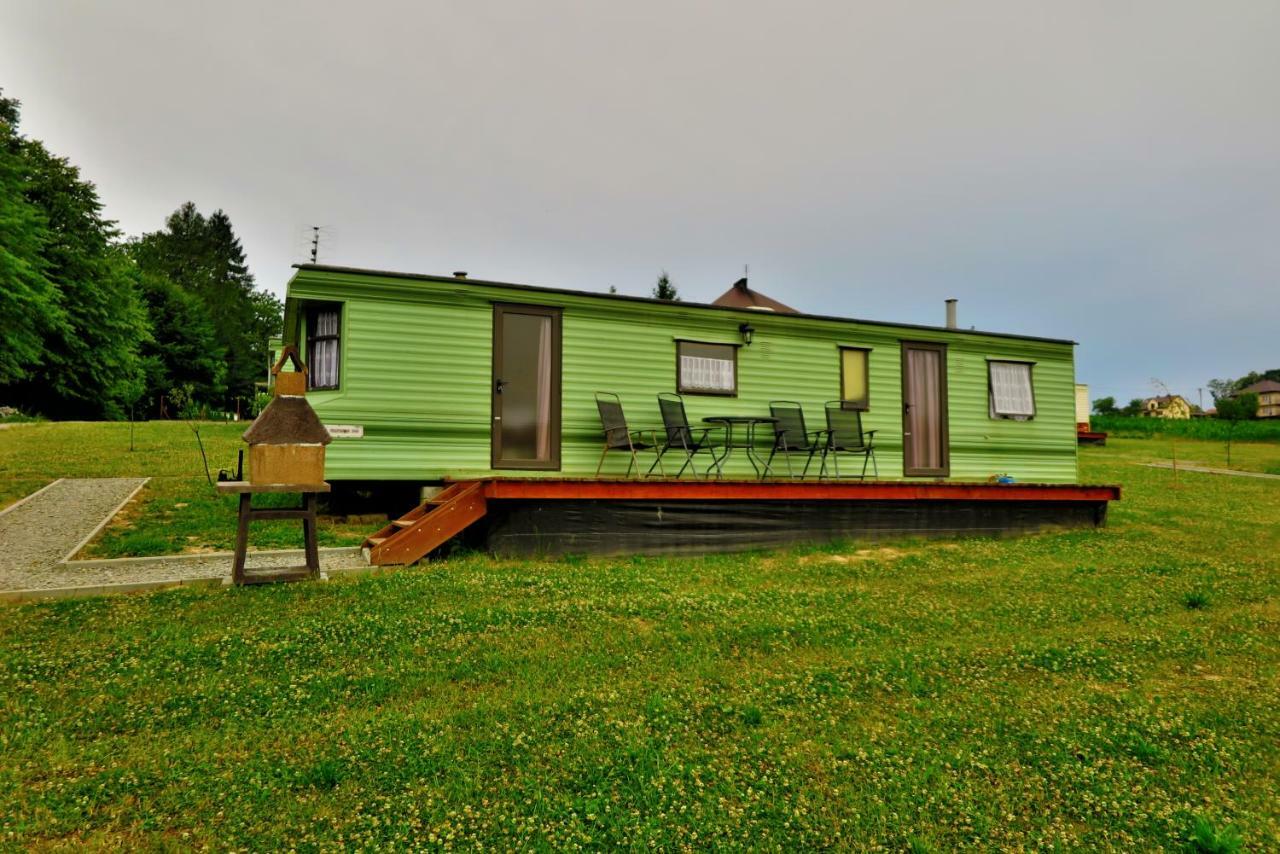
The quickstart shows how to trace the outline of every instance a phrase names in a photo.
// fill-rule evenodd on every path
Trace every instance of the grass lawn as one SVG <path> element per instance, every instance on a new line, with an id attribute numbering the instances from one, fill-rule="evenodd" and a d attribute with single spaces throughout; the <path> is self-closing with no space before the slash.
<path id="1" fill-rule="evenodd" d="M 822 847 L 930 851 L 977 848 L 1261 850 L 1280 848 L 1280 482 L 1187 473 L 1173 490 L 1171 472 L 1132 464 L 1165 453 L 1158 441 L 1126 440 L 1082 452 L 1083 479 L 1126 486 L 1107 529 L 1017 539 L 859 546 L 705 558 L 514 562 L 473 555 L 352 581 L 53 602 L 0 609 L 0 841 L 11 847 L 91 845 L 130 848 L 540 847 Z M 1250 451 L 1254 465 L 1279 455 L 1270 445 Z M 1207 447 L 1184 455 L 1213 463 Z"/>
<path id="2" fill-rule="evenodd" d="M 151 476 L 152 480 L 101 535 L 81 552 L 81 557 L 119 557 L 224 550 L 234 548 L 236 496 L 219 496 L 207 481 L 195 435 L 184 422 L 160 421 L 134 424 L 134 450 L 130 451 L 130 425 L 126 423 L 29 423 L 0 428 L 0 509 L 59 477 Z M 204 423 L 198 425 L 213 478 L 221 467 L 234 472 L 246 424 Z M 256 548 L 301 548 L 300 524 L 292 521 L 255 522 L 250 531 L 250 545 Z M 350 524 L 333 517 L 321 517 L 317 538 L 320 546 L 358 545 L 375 525 Z M 255 506 L 296 503 L 297 496 L 261 496 L 255 499 Z"/>
<path id="3" fill-rule="evenodd" d="M 130 451 L 128 423 L 57 423 L 39 422 L 0 429 L 0 509 L 58 477 L 152 476 L 152 480 L 107 528 L 81 552 L 80 557 L 120 557 L 228 550 L 234 547 L 236 497 L 217 495 L 206 481 L 195 436 L 182 422 L 151 422 L 135 425 L 134 450 Z M 1214 467 L 1226 467 L 1225 444 L 1219 440 L 1111 438 L 1106 459 L 1136 463 L 1172 459 Z M 204 423 L 199 427 L 213 475 L 221 468 L 234 470 L 245 424 Z M 1280 474 L 1280 442 L 1235 442 L 1232 449 L 1232 468 Z M 368 522 L 350 522 L 341 517 L 321 516 L 317 537 L 321 546 L 355 546 L 379 525 Z M 294 521 L 255 523 L 251 528 L 252 548 L 299 548 L 299 525 Z M 296 496 L 259 496 L 255 505 L 296 503 Z M 1111 476 L 1123 481 L 1127 470 Z M 1082 477 L 1097 479 L 1085 468 Z"/>

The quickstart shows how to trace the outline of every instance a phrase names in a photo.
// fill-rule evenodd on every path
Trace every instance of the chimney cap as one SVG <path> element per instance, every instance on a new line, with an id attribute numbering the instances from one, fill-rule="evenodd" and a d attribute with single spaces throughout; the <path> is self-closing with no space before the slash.
<path id="1" fill-rule="evenodd" d="M 466 279 L 468 275 L 467 271 L 461 270 L 457 271 L 453 271 L 453 277 L 460 279 Z"/>

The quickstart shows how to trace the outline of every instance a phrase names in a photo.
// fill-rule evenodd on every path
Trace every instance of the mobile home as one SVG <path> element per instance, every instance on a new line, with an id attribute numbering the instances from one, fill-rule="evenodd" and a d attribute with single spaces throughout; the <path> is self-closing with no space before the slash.
<path id="1" fill-rule="evenodd" d="M 769 309 L 738 299 L 736 304 L 700 304 L 434 275 L 423 275 L 301 264 L 287 287 L 284 342 L 298 345 L 309 368 L 309 400 L 334 437 L 326 460 L 329 481 L 409 481 L 424 485 L 479 481 L 593 478 L 603 444 L 596 392 L 617 393 L 631 427 L 659 427 L 658 393 L 682 394 L 691 424 L 716 417 L 767 415 L 771 400 L 797 401 L 818 430 L 828 401 L 859 412 L 864 430 L 875 431 L 876 483 L 983 484 L 999 478 L 1021 484 L 1070 485 L 1078 482 L 1073 341 L 957 328 L 881 322 Z M 752 461 L 741 453 L 728 460 L 723 480 L 755 479 Z M 627 459 L 606 459 L 605 477 L 621 478 Z"/>

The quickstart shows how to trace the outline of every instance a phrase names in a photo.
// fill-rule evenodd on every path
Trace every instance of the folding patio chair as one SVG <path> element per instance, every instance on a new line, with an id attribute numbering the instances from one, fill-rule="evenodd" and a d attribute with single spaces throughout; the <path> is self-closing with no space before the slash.
<path id="1" fill-rule="evenodd" d="M 873 445 L 875 430 L 863 431 L 861 421 L 861 413 L 856 410 L 845 409 L 841 401 L 829 401 L 825 406 L 828 429 L 826 450 L 823 457 L 822 473 L 824 477 L 827 457 L 831 457 L 836 479 L 840 478 L 838 463 L 840 453 L 863 456 L 862 472 L 858 479 L 865 479 L 866 468 L 869 460 L 873 468 L 873 476 L 878 478 L 878 468 Z"/>
<path id="2" fill-rule="evenodd" d="M 599 477 L 607 454 L 611 451 L 621 451 L 630 454 L 630 459 L 625 476 L 630 476 L 634 467 L 638 477 L 640 473 L 638 451 L 653 451 L 657 456 L 655 463 L 664 477 L 665 472 L 661 464 L 661 456 L 658 452 L 659 442 L 656 430 L 631 430 L 628 426 L 619 396 L 609 392 L 597 392 L 595 396 L 604 435 L 604 445 L 595 476 Z"/>
<path id="3" fill-rule="evenodd" d="M 675 478 L 680 478 L 686 468 L 691 468 L 697 478 L 696 454 L 705 451 L 711 455 L 712 463 L 708 470 L 718 468 L 721 458 L 716 449 L 725 447 L 723 439 L 718 446 L 714 438 L 721 435 L 723 427 L 693 428 L 689 424 L 682 397 L 674 393 L 662 393 L 657 396 L 665 432 L 665 440 L 657 451 L 658 458 L 649 470 L 649 475 L 659 465 L 663 456 L 669 451 L 674 450 L 684 455 L 685 459 Z"/>
<path id="4" fill-rule="evenodd" d="M 804 478 L 815 454 L 824 453 L 827 446 L 827 430 L 807 431 L 802 405 L 792 401 L 771 401 L 769 405 L 770 413 L 774 420 L 775 440 L 765 468 L 770 470 L 774 456 L 780 452 L 786 457 L 788 476 L 795 477 L 791 459 L 792 452 L 806 454 L 805 464 L 800 477 Z"/>

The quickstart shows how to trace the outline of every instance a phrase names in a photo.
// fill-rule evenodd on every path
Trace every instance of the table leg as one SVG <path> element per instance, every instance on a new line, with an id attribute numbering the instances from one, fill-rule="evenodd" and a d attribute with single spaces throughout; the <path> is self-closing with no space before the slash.
<path id="1" fill-rule="evenodd" d="M 729 459 L 734 446 L 733 426 L 732 422 L 724 422 L 725 432 L 725 449 L 724 454 L 717 459 L 713 452 L 713 463 L 707 468 L 707 474 L 709 477 L 712 470 L 716 470 L 717 475 L 717 479 L 723 479 L 723 471 L 725 462 Z"/>
<path id="2" fill-rule="evenodd" d="M 240 493 L 239 500 L 237 535 L 233 563 L 232 582 L 236 585 L 242 585 L 245 580 L 245 568 L 251 509 L 251 493 Z"/>
<path id="3" fill-rule="evenodd" d="M 760 470 L 756 460 L 756 456 L 754 452 L 754 446 L 755 438 L 754 436 L 755 426 L 754 422 L 748 422 L 745 426 L 746 437 L 745 444 L 745 454 L 757 478 L 760 478 Z"/>
<path id="4" fill-rule="evenodd" d="M 318 577 L 320 568 L 319 562 L 317 540 L 317 493 L 311 492 L 304 495 L 304 503 L 306 514 L 303 518 L 304 540 L 304 545 L 306 557 L 306 565 L 314 577 Z"/>
<path id="5" fill-rule="evenodd" d="M 763 480 L 768 477 L 772 477 L 772 471 L 770 462 L 757 452 L 756 455 L 761 464 L 761 470 L 760 479 Z M 755 446 L 753 433 L 753 448 Z"/>

